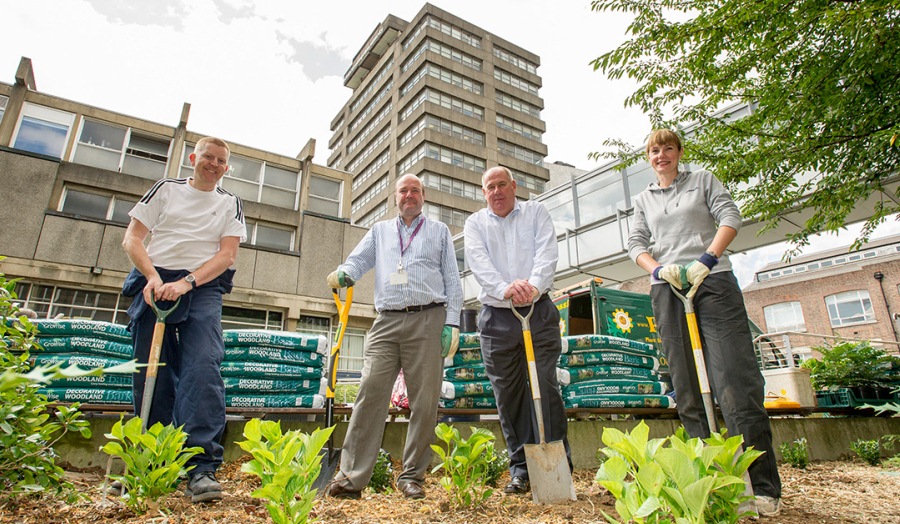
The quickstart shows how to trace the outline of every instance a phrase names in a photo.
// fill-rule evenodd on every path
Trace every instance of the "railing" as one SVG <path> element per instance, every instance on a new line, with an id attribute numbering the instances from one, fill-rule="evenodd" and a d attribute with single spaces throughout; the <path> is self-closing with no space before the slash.
<path id="1" fill-rule="evenodd" d="M 758 364 L 761 370 L 784 368 L 799 367 L 803 359 L 800 355 L 809 355 L 812 345 L 823 345 L 831 341 L 870 342 L 875 346 L 886 344 L 900 346 L 899 342 L 877 339 L 858 339 L 829 335 L 787 331 L 761 334 L 753 340 Z M 798 339 L 805 339 L 807 343 L 800 345 Z"/>

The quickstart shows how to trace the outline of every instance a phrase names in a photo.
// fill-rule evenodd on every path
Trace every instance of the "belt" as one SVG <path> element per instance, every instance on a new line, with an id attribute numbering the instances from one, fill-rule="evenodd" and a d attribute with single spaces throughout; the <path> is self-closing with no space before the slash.
<path id="1" fill-rule="evenodd" d="M 438 307 L 444 307 L 446 304 L 439 302 L 434 302 L 429 304 L 423 305 L 411 306 L 403 308 L 397 309 L 391 309 L 383 310 L 383 312 L 401 312 L 410 313 L 419 312 L 433 308 Z"/>

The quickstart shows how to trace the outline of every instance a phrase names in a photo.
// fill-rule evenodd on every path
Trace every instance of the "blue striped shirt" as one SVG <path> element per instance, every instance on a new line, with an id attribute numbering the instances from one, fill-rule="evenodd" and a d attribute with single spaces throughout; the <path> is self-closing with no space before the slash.
<path id="1" fill-rule="evenodd" d="M 426 219 L 424 215 L 419 215 L 408 228 L 400 218 L 375 223 L 339 268 L 357 282 L 370 269 L 375 268 L 375 307 L 377 311 L 392 310 L 440 302 L 447 304 L 446 324 L 458 326 L 462 301 L 462 288 L 453 244 L 448 227 L 442 222 Z M 392 285 L 390 281 L 391 274 L 396 273 L 401 256 L 400 236 L 405 247 L 402 257 L 403 269 L 407 276 L 407 284 Z M 410 243 L 410 237 L 422 221 L 422 226 Z"/>
<path id="2" fill-rule="evenodd" d="M 542 203 L 531 200 L 516 203 L 515 208 L 504 218 L 495 214 L 487 207 L 471 215 L 465 223 L 465 253 L 466 261 L 481 289 L 478 298 L 483 305 L 508 308 L 510 303 L 502 296 L 514 280 L 526 280 L 542 294 L 548 292 L 553 284 L 558 258 L 558 247 L 552 219 Z"/>

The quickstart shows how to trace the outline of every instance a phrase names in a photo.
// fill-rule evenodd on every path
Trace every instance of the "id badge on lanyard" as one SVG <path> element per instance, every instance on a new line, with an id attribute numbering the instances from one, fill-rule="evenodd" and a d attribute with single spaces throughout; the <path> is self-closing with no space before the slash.
<path id="1" fill-rule="evenodd" d="M 403 266 L 403 255 L 412 243 L 413 240 L 425 221 L 424 215 L 410 236 L 408 243 L 404 246 L 400 225 L 400 220 L 398 217 L 398 234 L 400 245 L 400 260 L 399 260 L 396 272 L 391 273 L 389 279 L 390 285 L 404 285 L 408 284 L 408 275 Z"/>

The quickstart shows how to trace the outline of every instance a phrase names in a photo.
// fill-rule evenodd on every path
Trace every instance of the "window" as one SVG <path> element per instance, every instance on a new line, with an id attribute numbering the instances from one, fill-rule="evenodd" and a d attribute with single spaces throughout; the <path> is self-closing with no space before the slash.
<path id="1" fill-rule="evenodd" d="M 365 227 L 369 227 L 381 218 L 387 214 L 388 209 L 387 202 L 383 202 L 361 217 L 356 222 L 356 224 Z"/>
<path id="2" fill-rule="evenodd" d="M 423 185 L 427 188 L 431 188 L 448 193 L 474 200 L 481 201 L 482 195 L 481 186 L 443 175 L 427 172 L 422 172 L 421 177 Z"/>
<path id="3" fill-rule="evenodd" d="M 534 105 L 509 95 L 508 95 L 498 90 L 495 93 L 495 100 L 502 105 L 525 114 L 536 118 L 540 118 L 540 108 Z"/>
<path id="4" fill-rule="evenodd" d="M 281 311 L 274 311 L 266 309 L 253 309 L 234 307 L 225 305 L 222 309 L 222 329 L 252 329 L 283 330 L 283 315 Z"/>
<path id="5" fill-rule="evenodd" d="M 86 119 L 82 123 L 81 129 L 73 158 L 74 162 L 113 171 L 117 171 L 153 180 L 157 180 L 165 176 L 165 170 L 168 159 L 169 140 L 144 135 L 134 132 L 132 128 L 117 126 L 94 120 Z"/>
<path id="6" fill-rule="evenodd" d="M 449 226 L 464 227 L 468 213 L 460 210 L 449 207 L 433 204 L 425 203 L 423 207 L 423 214 L 429 218 L 443 222 Z"/>
<path id="7" fill-rule="evenodd" d="M 873 308 L 868 291 L 862 290 L 856 290 L 832 295 L 825 297 L 828 312 L 832 327 L 839 327 L 869 322 L 873 322 L 875 319 Z"/>
<path id="8" fill-rule="evenodd" d="M 580 216 L 580 224 L 587 224 L 616 215 L 617 210 L 626 208 L 624 186 L 621 173 L 617 171 L 613 171 L 606 174 L 585 179 L 575 184 L 578 200 Z"/>
<path id="9" fill-rule="evenodd" d="M 246 219 L 246 223 L 248 234 L 248 242 L 256 246 L 287 251 L 292 251 L 294 243 L 294 229 L 282 226 L 261 223 L 255 220 L 250 219 Z"/>
<path id="10" fill-rule="evenodd" d="M 66 186 L 64 190 L 63 196 L 60 202 L 59 211 L 69 214 L 101 219 L 127 224 L 131 221 L 128 214 L 137 202 L 137 200 L 119 196 L 79 190 Z"/>
<path id="11" fill-rule="evenodd" d="M 0 121 L 2 121 L 3 116 L 8 103 L 8 97 L 0 95 Z"/>
<path id="12" fill-rule="evenodd" d="M 105 292 L 19 282 L 16 288 L 16 292 L 24 307 L 32 309 L 37 313 L 39 318 L 54 318 L 59 315 L 72 319 L 81 319 L 103 321 L 126 325 L 129 321 L 127 310 L 133 298 L 123 296 L 119 293 Z"/>
<path id="13" fill-rule="evenodd" d="M 508 51 L 494 44 L 493 51 L 494 56 L 502 60 L 531 73 L 535 75 L 538 65 L 526 59 Z"/>
<path id="14" fill-rule="evenodd" d="M 363 349 L 365 341 L 365 330 L 347 328 L 345 332 L 338 367 L 339 371 L 361 371 L 363 363 Z M 329 318 L 306 315 L 300 315 L 297 324 L 297 332 L 313 335 L 324 335 L 332 344 L 335 334 L 331 330 L 331 322 Z M 334 330 L 339 326 L 335 325 Z"/>
<path id="15" fill-rule="evenodd" d="M 800 302 L 784 302 L 767 306 L 764 309 L 766 328 L 768 332 L 798 331 L 802 332 L 806 332 L 805 322 Z"/>
<path id="16" fill-rule="evenodd" d="M 543 162 L 544 156 L 537 152 L 500 139 L 497 140 L 498 151 L 504 154 L 532 164 L 542 164 Z"/>
<path id="17" fill-rule="evenodd" d="M 229 159 L 230 168 L 220 182 L 220 186 L 245 200 L 262 203 L 293 210 L 297 209 L 298 203 L 297 197 L 300 174 L 288 168 L 280 167 L 250 158 L 232 154 Z M 193 150 L 193 146 L 186 146 L 184 159 L 182 165 L 182 177 L 192 176 L 194 168 L 190 168 L 190 174 L 185 175 L 186 170 L 190 163 L 188 156 Z"/>
<path id="18" fill-rule="evenodd" d="M 73 114 L 25 102 L 23 107 L 22 116 L 13 141 L 14 148 L 62 159 L 68 134 L 74 120 Z"/>
<path id="19" fill-rule="evenodd" d="M 341 182 L 336 180 L 315 176 L 310 177 L 308 209 L 314 212 L 337 217 L 340 216 L 341 188 Z"/>

